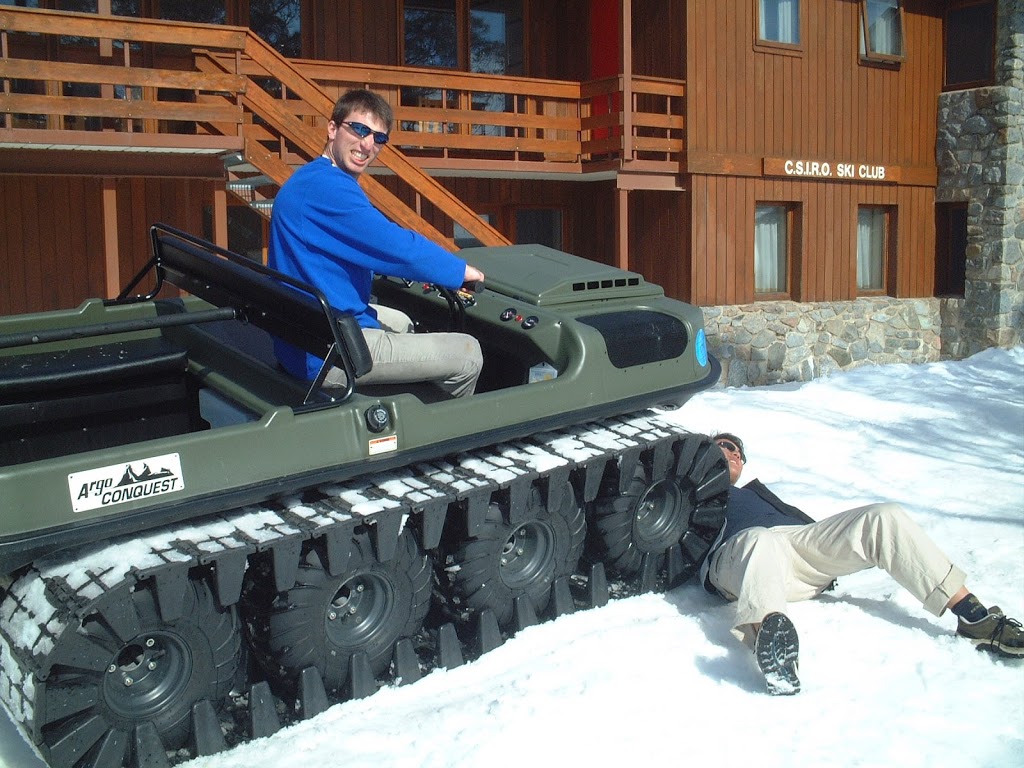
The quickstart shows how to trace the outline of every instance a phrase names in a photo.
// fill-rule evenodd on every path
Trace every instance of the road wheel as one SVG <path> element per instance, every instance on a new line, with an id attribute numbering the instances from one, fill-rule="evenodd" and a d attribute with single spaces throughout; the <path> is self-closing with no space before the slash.
<path id="1" fill-rule="evenodd" d="M 227 697 L 241 658 L 239 624 L 234 608 L 219 608 L 209 586 L 203 579 L 190 579 L 185 589 L 182 616 L 172 622 L 161 619 L 153 585 L 148 579 L 132 589 L 125 584 L 103 599 L 103 612 L 88 615 L 77 630 L 69 628 L 57 639 L 50 657 L 55 660 L 44 682 L 40 683 L 36 707 L 37 725 L 48 762 L 53 766 L 137 764 L 143 761 L 132 753 L 135 743 L 148 743 L 154 729 L 164 750 L 174 750 L 189 744 L 192 706 L 205 698 L 216 706 Z M 146 738 L 136 739 L 140 727 L 148 729 Z M 124 637 L 126 627 L 131 627 L 130 636 Z"/>
<path id="2" fill-rule="evenodd" d="M 314 666 L 320 673 L 327 691 L 337 693 L 348 680 L 350 658 L 357 653 L 365 653 L 375 675 L 383 673 L 391 662 L 394 644 L 398 639 L 414 635 L 420 628 L 429 605 L 432 579 L 428 561 L 409 532 L 402 532 L 394 557 L 385 563 L 378 560 L 368 533 L 354 534 L 348 566 L 344 573 L 333 576 L 329 574 L 315 548 L 310 549 L 301 561 L 295 585 L 264 603 L 254 597 L 264 591 L 251 586 L 247 591 L 246 620 L 257 658 L 276 681 L 290 694 L 301 671 Z"/>
<path id="3" fill-rule="evenodd" d="M 537 613 L 547 608 L 553 582 L 560 577 L 569 575 L 575 570 L 585 540 L 586 524 L 584 510 L 578 503 L 571 484 L 566 483 L 555 509 L 549 509 L 538 486 L 531 488 L 525 511 L 514 525 L 509 520 L 509 511 L 498 502 L 491 503 L 484 522 L 474 536 L 464 538 L 448 546 L 441 578 L 449 603 L 466 618 L 488 609 L 493 610 L 500 626 L 508 626 L 513 618 L 515 599 L 521 596 L 528 597 Z"/>

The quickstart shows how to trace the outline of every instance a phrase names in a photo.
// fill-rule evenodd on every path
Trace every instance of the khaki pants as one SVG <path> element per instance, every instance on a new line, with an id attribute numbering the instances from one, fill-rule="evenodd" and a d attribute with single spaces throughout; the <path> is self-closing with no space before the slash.
<path id="1" fill-rule="evenodd" d="M 787 602 L 813 598 L 836 578 L 873 567 L 882 568 L 921 602 L 926 610 L 937 616 L 942 614 L 951 598 L 965 583 L 966 575 L 948 559 L 897 503 L 871 505 L 847 511 L 815 523 L 804 525 L 746 529 L 731 537 L 714 554 L 708 574 L 711 584 L 726 598 L 737 602 L 733 633 L 749 645 L 753 642 L 753 625 L 758 625 L 766 614 L 777 611 L 785 613 Z"/>
<path id="2" fill-rule="evenodd" d="M 364 328 L 363 332 L 373 363 L 372 371 L 357 380 L 360 385 L 404 383 L 433 383 L 452 396 L 458 397 L 473 394 L 482 368 L 482 354 L 478 341 L 471 335 L 460 333 L 409 333 L 412 327 L 411 320 L 403 312 L 374 305 L 383 329 Z M 344 386 L 345 376 L 343 369 L 333 368 L 326 377 L 325 386 Z"/>

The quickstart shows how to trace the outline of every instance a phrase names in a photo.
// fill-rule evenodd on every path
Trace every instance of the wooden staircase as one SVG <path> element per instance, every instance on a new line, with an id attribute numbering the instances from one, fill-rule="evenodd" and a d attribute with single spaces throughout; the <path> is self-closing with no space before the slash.
<path id="1" fill-rule="evenodd" d="M 224 155 L 228 191 L 264 216 L 270 217 L 275 192 L 295 170 L 281 155 L 288 147 L 305 161 L 320 155 L 326 141 L 326 130 L 311 125 L 284 107 L 285 102 L 273 96 L 251 77 L 247 77 L 245 87 L 237 97 L 246 114 L 242 127 L 243 151 Z M 378 161 L 411 187 L 416 197 L 426 199 L 485 245 L 506 245 L 511 242 L 476 214 L 472 209 L 405 157 L 400 150 L 388 144 L 378 156 Z M 335 103 L 327 93 L 263 40 L 250 31 L 246 35 L 244 53 L 293 98 L 299 98 L 327 125 Z M 441 232 L 370 174 L 362 174 L 360 183 L 373 203 L 396 223 L 418 232 L 450 250 L 458 249 L 453 240 Z M 230 73 L 223 58 L 199 50 L 196 55 L 196 68 L 205 73 Z M 257 124 L 276 135 L 275 148 L 268 147 L 269 142 L 246 137 L 245 126 Z"/>

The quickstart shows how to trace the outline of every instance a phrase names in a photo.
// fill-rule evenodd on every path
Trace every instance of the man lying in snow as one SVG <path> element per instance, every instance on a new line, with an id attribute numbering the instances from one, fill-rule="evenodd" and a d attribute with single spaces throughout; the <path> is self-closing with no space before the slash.
<path id="1" fill-rule="evenodd" d="M 787 601 L 809 599 L 826 590 L 835 578 L 873 567 L 883 568 L 937 617 L 948 608 L 958 617 L 957 633 L 982 649 L 1003 657 L 1024 658 L 1024 635 L 1020 622 L 1005 616 L 998 607 L 986 608 L 965 586 L 966 576 L 938 548 L 897 503 L 874 504 L 853 509 L 817 522 L 796 508 L 783 502 L 756 478 L 742 488 L 736 486 L 746 460 L 743 443 L 735 434 L 719 433 L 713 439 L 728 460 L 731 481 L 725 527 L 701 570 L 705 588 L 737 603 L 733 634 L 752 648 L 770 694 L 796 694 L 800 689 L 798 670 L 798 637 L 795 627 L 785 613 Z"/>

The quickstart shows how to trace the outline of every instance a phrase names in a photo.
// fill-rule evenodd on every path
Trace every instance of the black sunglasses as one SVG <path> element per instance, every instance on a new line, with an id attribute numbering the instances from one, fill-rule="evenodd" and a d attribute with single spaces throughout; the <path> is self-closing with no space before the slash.
<path id="1" fill-rule="evenodd" d="M 358 138 L 363 139 L 372 134 L 374 143 L 382 146 L 388 143 L 389 139 L 389 133 L 375 131 L 368 126 L 362 123 L 353 121 L 343 121 L 342 124 L 348 127 Z"/>
<path id="2" fill-rule="evenodd" d="M 726 449 L 727 451 L 739 454 L 745 463 L 745 460 L 739 447 L 732 442 L 726 439 L 721 439 L 715 442 L 716 444 Z"/>

